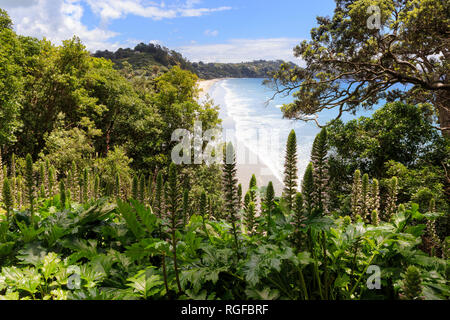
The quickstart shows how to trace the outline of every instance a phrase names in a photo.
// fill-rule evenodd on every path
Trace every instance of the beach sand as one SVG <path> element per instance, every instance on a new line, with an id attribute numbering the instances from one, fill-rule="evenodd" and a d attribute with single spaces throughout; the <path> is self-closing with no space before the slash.
<path id="1" fill-rule="evenodd" d="M 268 166 L 264 164 L 261 158 L 253 153 L 252 151 L 243 144 L 238 145 L 240 146 L 235 146 L 237 153 L 237 177 L 243 188 L 243 194 L 247 193 L 249 182 L 254 173 L 256 177 L 258 187 L 267 186 L 268 182 L 272 180 L 276 196 L 281 196 L 283 188 L 283 183 L 276 177 Z M 199 87 L 202 91 L 200 92 L 199 101 L 200 101 L 207 95 L 214 84 L 225 79 L 213 79 L 211 80 L 203 80 L 199 81 Z"/>
<path id="2" fill-rule="evenodd" d="M 200 80 L 198 83 L 200 91 L 199 96 L 199 100 L 202 100 L 208 93 L 213 85 L 218 82 L 224 79 L 212 79 L 210 80 Z"/>
<path id="3" fill-rule="evenodd" d="M 250 161 L 239 161 L 239 157 L 238 155 L 237 168 L 237 177 L 239 181 L 242 185 L 244 195 L 247 192 L 250 180 L 254 173 L 257 180 L 258 187 L 267 186 L 270 180 L 272 182 L 276 196 L 281 196 L 283 189 L 283 185 L 281 181 L 275 176 L 269 167 L 262 162 L 261 158 L 257 156 L 245 146 L 241 146 L 245 151 L 246 155 L 251 155 L 250 158 L 252 157 L 257 160 L 250 163 L 247 163 Z"/>

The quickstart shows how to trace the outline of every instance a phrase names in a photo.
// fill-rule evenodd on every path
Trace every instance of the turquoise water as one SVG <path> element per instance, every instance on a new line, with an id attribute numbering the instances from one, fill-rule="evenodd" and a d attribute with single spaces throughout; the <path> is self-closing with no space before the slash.
<path id="1" fill-rule="evenodd" d="M 294 129 L 297 135 L 299 176 L 302 177 L 310 158 L 312 144 L 315 137 L 320 130 L 314 122 L 295 121 L 282 118 L 281 105 L 293 101 L 292 97 L 277 97 L 268 103 L 274 92 L 262 83 L 263 79 L 226 79 L 218 82 L 211 87 L 208 94 L 220 108 L 220 118 L 222 119 L 225 139 L 238 145 L 238 163 L 248 163 L 255 160 L 249 156 L 239 155 L 239 146 L 247 148 L 259 157 L 258 161 L 267 166 L 278 179 L 282 182 L 285 146 L 289 132 Z M 328 110 L 319 115 L 318 122 L 323 124 L 336 117 L 337 112 Z M 369 116 L 372 112 L 366 111 L 358 114 L 358 116 Z M 345 115 L 344 122 L 356 116 Z"/>

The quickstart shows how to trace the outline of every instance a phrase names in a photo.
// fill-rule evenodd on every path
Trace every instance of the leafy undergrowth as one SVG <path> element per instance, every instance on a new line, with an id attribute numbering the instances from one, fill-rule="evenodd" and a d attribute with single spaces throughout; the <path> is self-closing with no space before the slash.
<path id="1" fill-rule="evenodd" d="M 202 216 L 192 215 L 187 225 L 178 228 L 175 234 L 177 269 L 174 264 L 174 242 L 170 239 L 166 221 L 157 218 L 150 209 L 136 201 L 111 203 L 104 199 L 83 205 L 71 204 L 70 209 L 60 210 L 57 196 L 43 202 L 35 215 L 33 224 L 27 211 L 14 211 L 14 218 L 9 223 L 3 220 L 0 225 L 0 299 L 9 299 L 243 299 L 395 299 L 402 298 L 429 299 L 448 299 L 450 295 L 447 279 L 449 268 L 448 260 L 430 256 L 418 249 L 426 220 L 438 218 L 436 213 L 420 214 L 414 204 L 411 209 L 396 213 L 390 221 L 375 226 L 361 222 L 352 223 L 348 218 L 310 215 L 298 232 L 295 241 L 290 236 L 295 233 L 290 218 L 277 203 L 271 225 L 267 225 L 263 217 L 256 217 L 259 227 L 249 237 L 243 225 L 239 231 L 239 246 L 236 247 L 230 224 L 224 221 L 203 220 Z M 381 289 L 369 289 L 367 284 L 370 273 L 366 272 L 372 264 L 380 268 Z M 410 281 L 414 281 L 418 290 L 416 296 L 408 296 Z M 413 265 L 419 272 L 406 276 L 407 269 Z"/>

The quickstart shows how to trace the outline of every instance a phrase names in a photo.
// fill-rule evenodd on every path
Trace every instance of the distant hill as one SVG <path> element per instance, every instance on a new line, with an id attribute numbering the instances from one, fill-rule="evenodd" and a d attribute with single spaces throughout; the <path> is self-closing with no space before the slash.
<path id="1" fill-rule="evenodd" d="M 251 62 L 233 63 L 208 63 L 206 64 L 202 62 L 196 63 L 192 63 L 195 72 L 201 79 L 208 79 L 229 77 L 234 78 L 262 78 L 267 77 L 269 73 L 277 71 L 283 62 L 282 60 L 271 61 L 261 60 Z"/>
<path id="2" fill-rule="evenodd" d="M 115 52 L 107 51 L 97 51 L 93 56 L 109 59 L 116 64 L 116 68 L 122 68 L 126 65 L 125 62 L 129 63 L 134 70 L 144 71 L 149 74 L 157 74 L 161 72 L 165 72 L 173 66 L 178 65 L 183 69 L 196 73 L 202 79 L 207 79 L 231 77 L 232 78 L 264 78 L 271 72 L 278 70 L 283 61 L 279 60 L 273 61 L 259 60 L 251 62 L 233 63 L 210 63 L 196 62 L 192 63 L 185 58 L 179 53 L 157 44 L 148 44 L 140 43 L 133 49 L 129 48 L 125 49 L 120 48 Z"/>
<path id="3" fill-rule="evenodd" d="M 116 64 L 117 68 L 121 69 L 126 61 L 132 66 L 134 70 L 153 70 L 156 65 L 162 72 L 166 71 L 173 66 L 178 65 L 183 69 L 195 72 L 191 63 L 187 60 L 179 53 L 175 51 L 159 45 L 150 43 L 149 44 L 139 43 L 134 49 L 128 48 L 124 49 L 120 48 L 115 53 L 107 50 L 103 51 L 97 51 L 93 56 L 109 59 Z"/>

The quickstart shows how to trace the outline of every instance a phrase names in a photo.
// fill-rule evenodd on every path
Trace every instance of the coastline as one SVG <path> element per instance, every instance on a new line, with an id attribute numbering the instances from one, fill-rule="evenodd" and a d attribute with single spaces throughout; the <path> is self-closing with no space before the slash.
<path id="1" fill-rule="evenodd" d="M 243 197 L 248 190 L 249 186 L 249 181 L 254 173 L 256 177 L 258 187 L 267 186 L 268 182 L 272 181 L 276 197 L 277 196 L 281 196 L 283 189 L 283 184 L 277 177 L 273 171 L 265 164 L 260 155 L 257 155 L 248 148 L 244 143 L 237 141 L 238 145 L 235 146 L 237 153 L 237 178 L 243 189 Z M 219 79 L 203 80 L 199 80 L 198 85 L 201 90 L 199 96 L 199 101 L 202 101 L 210 92 L 213 86 L 219 82 L 230 78 L 217 78 Z M 222 117 L 222 120 L 226 122 L 226 127 L 234 127 L 233 120 L 231 117 Z M 221 113 L 226 114 L 226 105 L 221 105 L 220 101 L 214 101 L 221 107 Z"/>
<path id="2" fill-rule="evenodd" d="M 198 81 L 199 93 L 199 100 L 202 100 L 209 92 L 213 85 L 222 80 L 224 80 L 227 78 L 219 78 L 215 79 L 205 80 L 200 80 Z"/>

